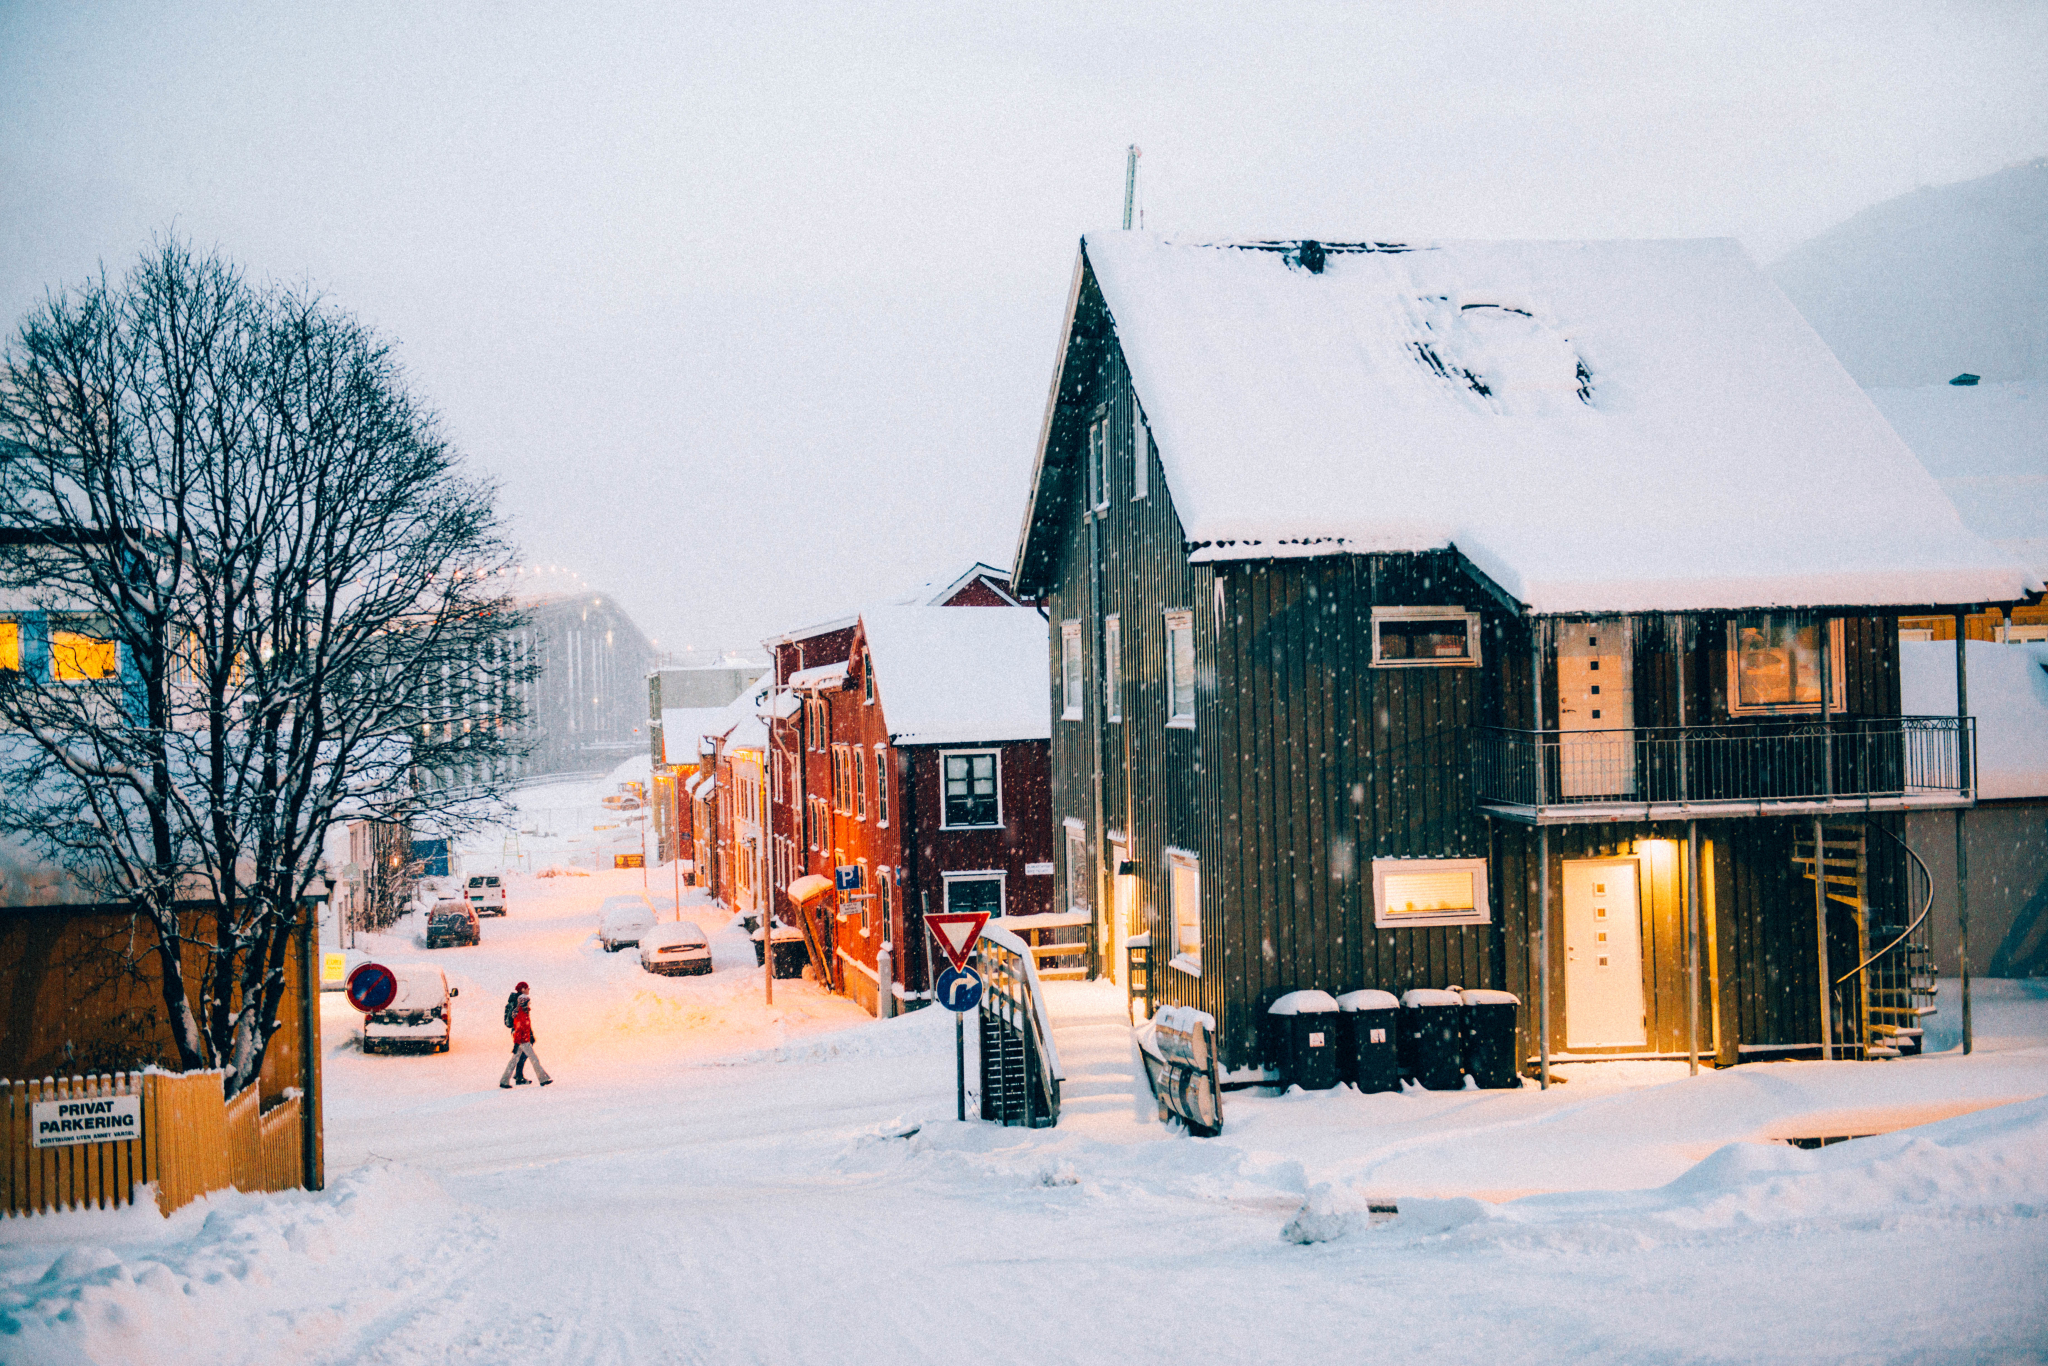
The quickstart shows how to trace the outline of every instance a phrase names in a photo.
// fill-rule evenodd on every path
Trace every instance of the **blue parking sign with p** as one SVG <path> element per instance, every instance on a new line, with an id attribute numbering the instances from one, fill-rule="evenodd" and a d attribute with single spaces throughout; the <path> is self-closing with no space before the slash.
<path id="1" fill-rule="evenodd" d="M 957 1013 L 975 1009 L 980 1002 L 983 989 L 983 979 L 972 967 L 960 969 L 948 967 L 938 977 L 934 994 L 942 1006 Z"/>
<path id="2" fill-rule="evenodd" d="M 843 865 L 835 867 L 835 890 L 842 892 L 860 890 L 862 886 L 861 869 L 859 865 Z"/>

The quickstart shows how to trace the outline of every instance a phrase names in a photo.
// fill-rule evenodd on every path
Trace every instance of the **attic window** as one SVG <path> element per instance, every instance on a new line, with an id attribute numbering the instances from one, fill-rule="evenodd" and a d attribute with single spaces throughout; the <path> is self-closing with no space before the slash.
<path id="1" fill-rule="evenodd" d="M 1406 607 L 1374 607 L 1372 623 L 1373 666 L 1384 667 L 1475 666 L 1479 661 L 1478 615 L 1458 608 Z"/>

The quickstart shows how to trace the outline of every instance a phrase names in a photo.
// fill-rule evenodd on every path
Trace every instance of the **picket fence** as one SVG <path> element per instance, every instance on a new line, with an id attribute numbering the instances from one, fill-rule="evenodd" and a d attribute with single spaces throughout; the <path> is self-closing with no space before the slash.
<path id="1" fill-rule="evenodd" d="M 153 1183 L 158 1208 L 167 1215 L 203 1194 L 231 1187 L 244 1191 L 279 1191 L 303 1185 L 299 1094 L 292 1092 L 264 1113 L 254 1086 L 227 1102 L 223 1098 L 223 1074 L 216 1070 L 176 1075 L 152 1071 L 0 1083 L 0 1210 L 10 1216 L 133 1205 L 141 1189 Z M 141 1138 L 47 1149 L 32 1146 L 31 1107 L 37 1101 L 141 1096 Z"/>

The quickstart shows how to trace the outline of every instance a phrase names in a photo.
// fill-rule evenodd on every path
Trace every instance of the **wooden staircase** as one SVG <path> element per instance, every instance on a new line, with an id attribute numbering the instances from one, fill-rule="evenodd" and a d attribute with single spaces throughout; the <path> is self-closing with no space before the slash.
<path id="1" fill-rule="evenodd" d="M 1820 876 L 1828 903 L 1852 919 L 1854 958 L 1847 971 L 1831 961 L 1830 1003 L 1835 1056 L 1874 1059 L 1918 1054 L 1923 1033 L 1923 1019 L 1936 1013 L 1934 968 L 1926 928 L 1932 895 L 1931 873 L 1910 847 L 1880 824 L 1822 826 L 1818 861 L 1810 826 L 1795 837 L 1792 861 L 1808 884 Z M 1871 869 L 1873 833 L 1905 854 L 1902 895 L 1873 900 Z M 1838 922 L 1830 915 L 1830 943 L 1839 943 Z"/>

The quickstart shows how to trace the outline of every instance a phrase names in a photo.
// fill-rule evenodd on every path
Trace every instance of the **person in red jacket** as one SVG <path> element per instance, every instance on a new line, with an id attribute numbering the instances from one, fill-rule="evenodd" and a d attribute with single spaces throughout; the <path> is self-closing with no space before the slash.
<path id="1" fill-rule="evenodd" d="M 521 1074 L 519 1080 L 523 1084 L 525 1080 L 523 1075 L 525 1062 L 531 1061 L 542 1087 L 551 1084 L 552 1079 L 541 1063 L 535 1050 L 530 1014 L 530 996 L 527 982 L 520 982 L 515 987 L 516 997 L 512 1016 L 513 1052 L 500 1081 L 501 1088 L 509 1089 L 513 1084 L 515 1069 Z"/>

